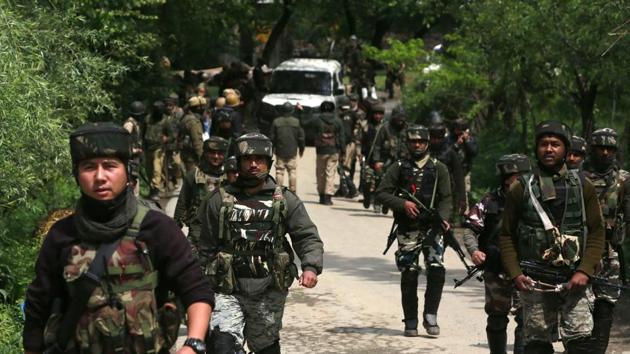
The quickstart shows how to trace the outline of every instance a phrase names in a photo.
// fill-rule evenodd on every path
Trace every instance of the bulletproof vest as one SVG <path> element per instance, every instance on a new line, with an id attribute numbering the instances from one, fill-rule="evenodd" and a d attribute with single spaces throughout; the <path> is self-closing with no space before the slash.
<path id="1" fill-rule="evenodd" d="M 606 232 L 606 237 L 609 242 L 614 238 L 616 242 L 620 242 L 623 238 L 624 231 L 623 211 L 620 207 L 623 199 L 623 186 L 625 181 L 630 175 L 627 171 L 614 169 L 604 175 L 594 173 L 590 171 L 584 171 L 585 174 L 594 185 L 605 222 Z"/>
<path id="2" fill-rule="evenodd" d="M 195 167 L 193 193 L 189 211 L 187 214 L 191 220 L 188 220 L 187 224 L 194 223 L 198 223 L 196 216 L 202 201 L 210 196 L 211 193 L 217 188 L 219 188 L 225 179 L 225 173 L 218 176 L 207 174 L 198 167 Z"/>
<path id="3" fill-rule="evenodd" d="M 283 251 L 286 243 L 285 235 L 286 231 L 285 224 L 287 213 L 286 201 L 284 196 L 285 188 L 277 185 L 270 200 L 238 200 L 224 189 L 220 188 L 222 200 L 222 205 L 220 210 L 219 231 L 220 249 L 235 256 L 234 267 L 238 277 L 251 277 L 266 276 L 265 271 L 260 274 L 253 274 L 247 271 L 247 267 L 253 270 L 259 267 L 250 263 L 256 257 L 262 257 L 263 263 L 275 255 Z"/>
<path id="4" fill-rule="evenodd" d="M 156 150 L 162 146 L 162 142 L 163 128 L 162 121 L 158 122 L 152 122 L 147 125 L 144 137 L 145 141 L 147 145 L 147 149 L 152 150 Z"/>
<path id="5" fill-rule="evenodd" d="M 533 197 L 537 198 L 551 220 L 558 229 L 560 234 L 576 236 L 582 248 L 585 244 L 586 239 L 585 226 L 585 215 L 581 177 L 574 171 L 568 171 L 565 177 L 554 182 L 556 193 L 556 198 L 544 203 L 541 198 L 541 189 L 538 176 L 534 176 L 532 183 Z M 518 251 L 520 260 L 541 260 L 545 251 L 554 245 L 555 240 L 553 235 L 545 230 L 541 219 L 532 202 L 532 196 L 529 192 L 528 185 L 532 172 L 519 177 L 519 181 L 524 188 L 522 213 L 518 225 Z M 578 251 L 583 251 L 583 248 Z"/>
<path id="6" fill-rule="evenodd" d="M 414 161 L 407 159 L 400 161 L 400 166 L 401 170 L 399 183 L 399 187 L 410 192 L 427 207 L 432 208 L 436 207 L 439 201 L 439 197 L 437 193 L 438 173 L 437 166 L 437 160 L 430 158 L 422 168 L 419 168 Z M 425 218 L 427 213 L 420 213 L 420 219 L 409 219 L 404 214 L 398 216 L 400 221 L 400 227 L 406 230 L 416 229 L 419 223 L 431 221 Z"/>
<path id="7" fill-rule="evenodd" d="M 393 161 L 400 159 L 404 159 L 408 157 L 408 151 L 406 141 L 406 129 L 397 130 L 390 124 L 385 125 L 384 138 L 382 142 L 382 146 L 381 159 L 384 161 L 388 160 Z"/>
<path id="8" fill-rule="evenodd" d="M 157 303 L 154 290 L 158 284 L 158 274 L 151 262 L 146 244 L 137 239 L 141 223 L 150 209 L 138 203 L 138 210 L 125 236 L 120 239 L 117 248 L 109 259 L 100 285 L 95 288 L 87 303 L 86 308 L 77 325 L 75 343 L 79 353 L 143 353 L 158 352 L 165 344 L 158 321 Z M 73 296 L 78 291 L 74 282 L 86 272 L 96 256 L 98 245 L 80 244 L 72 246 L 67 265 L 63 269 L 63 276 L 66 281 L 71 305 Z"/>
<path id="9" fill-rule="evenodd" d="M 488 194 L 486 199 L 484 201 L 485 210 L 484 227 L 483 231 L 479 234 L 479 241 L 480 249 L 484 251 L 491 245 L 493 246 L 497 246 L 499 233 L 501 228 L 503 212 L 505 205 L 505 199 L 498 189 Z"/>

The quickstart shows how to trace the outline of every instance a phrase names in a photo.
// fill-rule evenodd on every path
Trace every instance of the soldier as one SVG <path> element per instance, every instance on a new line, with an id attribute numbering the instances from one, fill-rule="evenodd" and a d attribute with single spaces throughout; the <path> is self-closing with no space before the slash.
<path id="1" fill-rule="evenodd" d="M 605 236 L 601 211 L 593 184 L 580 173 L 566 169 L 565 159 L 570 147 L 570 132 L 567 126 L 558 121 L 544 121 L 535 128 L 535 143 L 538 169 L 522 176 L 511 186 L 507 196 L 499 239 L 500 253 L 505 270 L 518 289 L 522 307 L 525 339 L 525 353 L 553 353 L 551 342 L 551 328 L 559 321 L 560 334 L 569 354 L 589 352 L 593 320 L 587 295 L 587 283 L 602 255 Z M 568 283 L 557 292 L 544 292 L 555 289 L 540 283 L 541 279 L 532 278 L 523 274 L 520 261 L 535 261 L 546 265 L 548 271 L 571 270 L 572 275 Z"/>
<path id="2" fill-rule="evenodd" d="M 197 254 L 199 243 L 199 236 L 201 232 L 201 228 L 197 214 L 201 201 L 210 195 L 214 189 L 219 188 L 225 179 L 224 167 L 225 153 L 228 147 L 228 143 L 225 139 L 214 136 L 203 142 L 203 157 L 201 163 L 186 175 L 178 198 L 174 215 L 174 219 L 180 228 L 184 225 L 189 226 L 188 239 L 193 247 L 193 251 Z"/>
<path id="3" fill-rule="evenodd" d="M 302 157 L 305 149 L 305 134 L 298 119 L 292 116 L 294 109 L 290 102 L 285 102 L 282 107 L 282 116 L 275 118 L 272 123 L 269 136 L 274 147 L 276 158 L 276 180 L 278 185 L 283 186 L 285 171 L 288 172 L 289 180 L 289 190 L 296 193 L 297 189 L 297 156 Z"/>
<path id="4" fill-rule="evenodd" d="M 398 84 L 401 91 L 404 89 L 405 81 L 405 63 L 401 63 L 395 68 L 390 65 L 387 66 L 386 77 L 386 81 L 385 86 L 388 93 L 388 98 L 393 100 L 394 96 L 394 85 Z"/>
<path id="5" fill-rule="evenodd" d="M 146 170 L 150 181 L 150 190 L 149 199 L 159 201 L 159 192 L 164 190 L 163 183 L 163 168 L 165 155 L 163 147 L 165 140 L 165 127 L 164 123 L 165 117 L 165 104 L 161 101 L 154 101 L 152 112 L 148 117 L 144 138 Z"/>
<path id="6" fill-rule="evenodd" d="M 511 184 L 521 175 L 531 171 L 529 159 L 525 155 L 515 154 L 503 155 L 496 164 L 497 173 L 500 177 L 501 184 L 495 189 L 487 194 L 475 205 L 471 208 L 463 223 L 464 229 L 463 240 L 474 264 L 484 270 L 483 276 L 485 288 L 485 311 L 488 316 L 486 330 L 490 354 L 506 354 L 508 314 L 513 306 L 517 307 L 514 353 L 523 353 L 522 315 L 520 306 L 516 306 L 517 298 L 515 289 L 511 280 L 506 275 L 501 264 L 498 243 L 498 235 L 500 230 L 502 214 L 505 206 L 505 197 Z"/>
<path id="7" fill-rule="evenodd" d="M 461 214 L 465 212 L 467 201 L 466 203 L 465 181 L 464 172 L 458 155 L 446 141 L 446 128 L 443 124 L 440 123 L 431 125 L 429 129 L 431 138 L 431 142 L 430 147 L 431 155 L 446 165 L 448 168 L 451 178 L 455 210 Z"/>
<path id="8" fill-rule="evenodd" d="M 280 354 L 279 334 L 285 302 L 290 286 L 299 273 L 293 261 L 294 249 L 301 261 L 302 273 L 299 279 L 299 285 L 312 289 L 317 283 L 317 275 L 322 272 L 323 246 L 316 227 L 310 219 L 303 204 L 295 194 L 278 185 L 269 177 L 273 147 L 270 140 L 262 134 L 251 133 L 242 136 L 236 141 L 239 172 L 236 182 L 214 192 L 202 205 L 199 215 L 202 223 L 201 253 L 207 267 L 206 271 L 216 292 L 217 303 L 211 325 L 211 338 L 209 345 L 217 354 L 234 353 L 243 343 L 243 336 L 247 341 L 249 349 L 258 354 Z M 290 235 L 291 244 L 286 237 L 286 232 Z"/>
<path id="9" fill-rule="evenodd" d="M 321 104 L 320 111 L 322 113 L 315 129 L 315 142 L 317 158 L 316 163 L 317 189 L 320 197 L 319 204 L 332 205 L 332 196 L 334 193 L 334 183 L 340 151 L 345 144 L 344 137 L 343 126 L 339 118 L 335 116 L 334 112 L 335 108 L 334 103 L 326 101 Z"/>
<path id="10" fill-rule="evenodd" d="M 571 137 L 571 147 L 567 156 L 566 165 L 567 163 L 567 168 L 571 169 L 582 170 L 582 165 L 585 159 L 587 151 L 587 146 L 586 141 L 582 138 L 575 135 Z"/>
<path id="11" fill-rule="evenodd" d="M 185 168 L 181 158 L 181 155 L 178 144 L 179 131 L 181 118 L 185 115 L 182 108 L 178 106 L 179 98 L 177 94 L 173 93 L 164 99 L 165 105 L 165 117 L 162 122 L 163 126 L 163 141 L 162 148 L 164 155 L 164 164 L 163 168 L 166 172 L 164 182 L 166 191 L 171 191 L 175 189 L 178 182 L 181 178 Z"/>
<path id="12" fill-rule="evenodd" d="M 235 182 L 238 176 L 238 167 L 237 160 L 235 156 L 229 156 L 229 157 L 225 159 L 224 168 L 226 175 L 226 180 L 228 184 L 231 184 Z"/>
<path id="13" fill-rule="evenodd" d="M 367 120 L 365 111 L 359 107 L 358 100 L 358 95 L 354 94 L 349 95 L 350 103 L 350 113 L 353 117 L 354 123 L 352 130 L 351 143 L 354 149 L 346 149 L 346 154 L 350 153 L 351 159 L 344 159 L 344 168 L 349 171 L 349 176 L 350 180 L 354 180 L 356 161 L 362 159 L 362 149 L 361 145 L 363 133 L 367 130 Z"/>
<path id="14" fill-rule="evenodd" d="M 69 137 L 74 176 L 82 193 L 74 214 L 56 222 L 47 234 L 36 263 L 35 278 L 27 289 L 23 341 L 25 353 L 51 352 L 56 353 L 167 353 L 178 337 L 179 325 L 178 311 L 173 302 L 166 302 L 167 291 L 173 291 L 188 311 L 188 338 L 179 354 L 205 353 L 204 341 L 213 302 L 213 292 L 197 261 L 192 257 L 189 245 L 172 219 L 139 203 L 128 186 L 131 154 L 130 136 L 126 130 L 112 123 L 88 123 L 75 130 Z"/>
<path id="15" fill-rule="evenodd" d="M 471 191 L 471 172 L 473 159 L 478 155 L 479 149 L 476 138 L 474 136 L 470 131 L 468 123 L 465 119 L 458 119 L 454 122 L 453 129 L 453 134 L 449 136 L 449 143 L 454 151 L 457 153 L 464 175 L 465 195 L 464 199 L 466 203 L 466 210 L 468 206 L 468 196 Z"/>
<path id="16" fill-rule="evenodd" d="M 355 134 L 357 131 L 357 121 L 358 117 L 355 112 L 351 108 L 349 97 L 342 97 L 339 101 L 340 108 L 339 115 L 344 131 L 344 139 L 346 143 L 340 156 L 341 165 L 339 171 L 345 175 L 347 171 L 349 175 L 345 178 L 340 178 L 340 186 L 334 196 L 353 198 L 358 194 L 356 188 L 353 182 L 354 166 L 356 162 L 356 145 Z M 345 179 L 347 186 L 347 191 L 341 185 Z"/>
<path id="17" fill-rule="evenodd" d="M 400 190 L 410 193 L 429 208 L 435 208 L 444 220 L 449 220 L 452 208 L 451 185 L 447 167 L 429 154 L 429 132 L 425 126 L 413 125 L 407 128 L 406 142 L 409 153 L 407 157 L 396 162 L 388 169 L 376 192 L 376 197 L 383 205 L 393 210 L 395 221 L 398 226 L 396 233 L 398 242 L 398 250 L 396 254 L 396 264 L 401 274 L 401 289 L 405 328 L 404 336 L 417 336 L 418 314 L 418 301 L 417 294 L 418 278 L 421 268 L 419 264 L 419 252 L 423 252 L 427 278 L 423 316 L 423 325 L 429 335 L 439 335 L 440 329 L 437 323 L 437 314 L 445 278 L 445 269 L 443 263 L 444 245 L 442 233 L 432 229 L 435 224 L 428 212 L 419 208 L 414 202 L 398 196 L 396 192 Z M 451 228 L 447 223 L 444 227 Z"/>
<path id="18" fill-rule="evenodd" d="M 142 159 L 143 152 L 142 131 L 141 125 L 145 123 L 145 108 L 143 103 L 139 101 L 133 101 L 130 106 L 129 116 L 123 124 L 123 127 L 130 133 L 132 141 L 132 153 L 133 157 L 130 161 L 132 168 L 137 176 L 139 178 L 140 166 Z M 137 182 L 134 186 L 134 193 L 137 197 L 139 194 L 139 185 Z"/>
<path id="19" fill-rule="evenodd" d="M 184 115 L 179 124 L 178 135 L 178 141 L 181 157 L 185 165 L 187 172 L 193 171 L 198 164 L 203 153 L 203 128 L 202 121 L 207 102 L 205 98 L 197 96 L 193 96 L 188 101 L 187 111 L 185 117 Z"/>
<path id="20" fill-rule="evenodd" d="M 382 169 L 376 174 L 375 161 L 373 158 L 373 153 L 375 145 L 374 141 L 378 133 L 383 125 L 382 121 L 384 116 L 385 110 L 384 106 L 377 104 L 370 107 L 370 116 L 366 127 L 362 134 L 362 140 L 361 145 L 362 155 L 365 156 L 363 176 L 361 183 L 361 187 L 364 196 L 363 203 L 364 208 L 368 209 L 373 202 L 374 193 L 382 175 Z"/>
<path id="21" fill-rule="evenodd" d="M 619 168 L 616 159 L 616 155 L 618 147 L 618 136 L 616 131 L 610 128 L 605 128 L 594 131 L 591 136 L 589 160 L 584 164 L 584 173 L 594 185 L 603 214 L 606 237 L 605 247 L 596 274 L 606 278 L 612 283 L 621 285 L 619 251 L 626 233 L 626 221 L 629 215 L 624 215 L 630 203 L 630 186 L 627 182 L 630 176 L 628 172 Z M 593 353 L 605 353 L 607 348 L 612 324 L 615 305 L 622 293 L 619 289 L 594 285 L 595 304 L 593 312 L 594 327 L 592 333 L 595 341 Z"/>

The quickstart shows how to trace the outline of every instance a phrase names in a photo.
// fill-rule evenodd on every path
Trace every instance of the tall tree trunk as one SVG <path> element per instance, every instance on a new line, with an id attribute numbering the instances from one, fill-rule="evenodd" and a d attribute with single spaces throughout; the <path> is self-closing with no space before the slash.
<path id="1" fill-rule="evenodd" d="M 624 167 L 624 163 L 628 160 L 627 157 L 629 153 L 630 155 L 630 145 L 626 144 L 621 144 L 622 147 L 621 152 L 621 156 L 619 156 L 620 165 Z M 626 119 L 625 121 L 623 134 L 621 137 L 620 141 L 624 141 L 628 142 L 630 138 L 630 120 Z M 626 167 L 625 165 L 626 169 L 627 171 L 627 165 Z"/>
<path id="2" fill-rule="evenodd" d="M 353 13 L 351 8 L 350 1 L 348 0 L 343 0 L 343 6 L 346 19 L 348 27 L 349 35 L 356 35 L 356 18 Z"/>
<path id="3" fill-rule="evenodd" d="M 582 136 L 586 141 L 590 141 L 591 135 L 594 129 L 594 107 L 598 89 L 596 84 L 590 84 L 587 90 L 581 93 L 580 102 L 580 109 L 582 121 Z"/>
<path id="4" fill-rule="evenodd" d="M 371 42 L 371 45 L 377 48 L 381 49 L 384 36 L 390 29 L 392 24 L 390 20 L 386 19 L 378 19 L 374 26 L 374 31 Z"/>
<path id="5" fill-rule="evenodd" d="M 528 133 L 529 119 L 528 113 L 530 109 L 529 98 L 525 92 L 521 92 L 521 96 L 519 106 L 519 112 L 521 120 L 521 140 L 522 152 L 527 155 L 529 153 L 528 146 L 529 136 L 530 134 Z"/>
<path id="6" fill-rule="evenodd" d="M 283 12 L 281 16 L 274 26 L 266 44 L 263 51 L 262 58 L 264 63 L 268 63 L 272 53 L 280 39 L 282 34 L 288 23 L 290 17 L 292 13 L 291 4 L 291 0 L 284 0 L 283 5 Z"/>

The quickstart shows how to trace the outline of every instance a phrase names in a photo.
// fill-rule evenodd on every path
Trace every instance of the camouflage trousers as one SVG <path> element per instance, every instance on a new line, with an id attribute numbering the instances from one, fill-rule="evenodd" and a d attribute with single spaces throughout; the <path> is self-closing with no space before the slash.
<path id="1" fill-rule="evenodd" d="M 444 254 L 444 244 L 443 237 L 440 233 L 433 237 L 428 237 L 425 231 L 409 231 L 407 232 L 398 232 L 397 237 L 398 245 L 398 249 L 395 254 L 397 267 L 401 271 L 405 270 L 420 271 L 421 267 L 419 264 L 419 253 L 422 252 L 424 259 L 425 268 L 434 267 L 438 267 L 443 268 Z"/>
<path id="2" fill-rule="evenodd" d="M 217 328 L 221 331 L 232 334 L 236 340 L 237 346 L 243 346 L 246 340 L 249 349 L 255 352 L 259 351 L 271 345 L 279 339 L 279 333 L 282 326 L 282 320 L 285 303 L 288 292 L 268 288 L 264 293 L 255 297 L 251 297 L 239 294 L 229 295 L 215 293 L 215 304 L 210 325 L 211 330 Z"/>
<path id="3" fill-rule="evenodd" d="M 575 291 L 565 291 L 558 293 L 543 293 L 532 291 L 519 291 L 523 312 L 523 320 L 525 339 L 525 344 L 533 341 L 551 343 L 552 330 L 557 322 L 564 345 L 573 340 L 590 336 L 593 328 L 592 303 L 589 298 L 590 287 Z"/>
<path id="4" fill-rule="evenodd" d="M 187 237 L 192 249 L 193 253 L 197 258 L 199 253 L 199 248 L 201 229 L 201 223 L 197 221 L 196 221 L 189 223 L 189 227 Z"/>
<path id="5" fill-rule="evenodd" d="M 483 275 L 485 291 L 485 305 L 484 309 L 487 314 L 493 316 L 507 316 L 513 307 L 516 308 L 520 307 L 518 297 L 518 293 L 515 288 L 512 281 L 506 276 L 499 274 L 486 271 Z"/>
<path id="6" fill-rule="evenodd" d="M 620 278 L 620 261 L 618 252 L 613 249 L 611 245 L 607 241 L 606 247 L 599 264 L 598 271 L 596 271 L 595 275 L 606 278 L 610 283 L 620 285 L 622 282 Z M 593 285 L 593 292 L 597 300 L 603 300 L 613 304 L 617 302 L 621 295 L 621 290 L 610 287 Z"/>

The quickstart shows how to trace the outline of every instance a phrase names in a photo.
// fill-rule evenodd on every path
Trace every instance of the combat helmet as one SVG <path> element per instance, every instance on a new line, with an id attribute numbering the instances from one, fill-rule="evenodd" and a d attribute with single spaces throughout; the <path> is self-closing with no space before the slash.
<path id="1" fill-rule="evenodd" d="M 503 177 L 518 173 L 525 173 L 531 171 L 531 165 L 528 157 L 522 154 L 507 154 L 500 157 L 495 166 L 496 166 L 497 174 Z"/>
<path id="2" fill-rule="evenodd" d="M 238 164 L 236 156 L 230 156 L 224 160 L 224 168 L 225 172 L 238 172 Z"/>
<path id="3" fill-rule="evenodd" d="M 412 139 L 427 140 L 427 142 L 430 138 L 429 131 L 425 126 L 421 125 L 413 124 L 413 125 L 408 126 L 406 131 L 407 135 L 407 139 L 412 140 Z"/>
<path id="4" fill-rule="evenodd" d="M 138 117 L 144 115 L 145 113 L 145 107 L 142 101 L 135 101 L 130 104 L 130 115 L 134 117 Z"/>
<path id="5" fill-rule="evenodd" d="M 203 142 L 203 150 L 204 152 L 215 151 L 221 151 L 225 153 L 227 151 L 228 147 L 228 141 L 225 139 L 221 137 L 217 136 L 212 136 Z"/>
<path id="6" fill-rule="evenodd" d="M 346 96 L 342 96 L 338 101 L 338 105 L 340 108 L 340 110 L 346 111 L 350 109 L 351 108 L 350 103 L 350 99 Z"/>
<path id="7" fill-rule="evenodd" d="M 188 106 L 191 108 L 198 107 L 202 107 L 206 106 L 207 102 L 205 98 L 200 96 L 192 96 L 188 101 Z"/>
<path id="8" fill-rule="evenodd" d="M 610 128 L 603 128 L 594 131 L 591 136 L 590 146 L 594 146 L 611 147 L 617 149 L 618 147 L 618 134 L 614 129 Z"/>
<path id="9" fill-rule="evenodd" d="M 586 141 L 582 137 L 576 136 L 575 135 L 571 137 L 571 145 L 570 152 L 577 154 L 586 155 L 587 150 L 587 146 Z"/>
<path id="10" fill-rule="evenodd" d="M 288 101 L 281 106 L 281 113 L 288 116 L 294 113 L 294 106 Z"/>
<path id="11" fill-rule="evenodd" d="M 549 121 L 544 121 L 538 124 L 535 129 L 535 141 L 537 145 L 540 138 L 544 135 L 553 135 L 558 137 L 564 142 L 566 147 L 565 151 L 568 152 L 571 146 L 571 138 L 572 134 L 570 128 L 562 122 L 555 120 L 547 120 Z"/>
<path id="12" fill-rule="evenodd" d="M 128 165 L 132 155 L 132 147 L 130 134 L 126 129 L 111 122 L 90 122 L 82 125 L 73 132 L 69 137 L 70 147 L 70 152 L 72 160 L 73 170 L 76 176 L 78 165 L 81 161 L 86 159 L 98 157 L 115 157 L 120 159 Z"/>
<path id="13" fill-rule="evenodd" d="M 255 155 L 259 155 L 269 157 L 270 160 L 273 155 L 273 146 L 271 140 L 266 136 L 260 133 L 248 133 L 243 135 L 236 139 L 235 143 L 237 148 L 236 153 L 237 158 L 242 156 Z"/>
<path id="14" fill-rule="evenodd" d="M 403 121 L 404 121 L 407 119 L 407 115 L 405 110 L 403 106 L 402 105 L 398 105 L 392 110 L 391 117 L 393 119 L 397 119 Z"/>
<path id="15" fill-rule="evenodd" d="M 333 102 L 329 101 L 323 101 L 320 105 L 320 110 L 322 113 L 329 112 L 334 112 L 335 108 L 335 104 Z"/>

